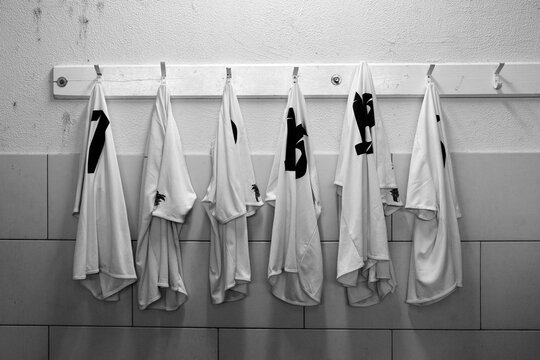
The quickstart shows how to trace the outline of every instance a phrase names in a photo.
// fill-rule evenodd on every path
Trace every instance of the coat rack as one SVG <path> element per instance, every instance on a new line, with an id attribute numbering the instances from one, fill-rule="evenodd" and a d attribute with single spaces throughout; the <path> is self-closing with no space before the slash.
<path id="1" fill-rule="evenodd" d="M 290 74 L 294 67 L 298 67 L 297 77 L 305 96 L 311 98 L 343 98 L 347 96 L 356 64 L 303 64 L 239 65 L 171 65 L 167 64 L 167 83 L 173 98 L 221 98 L 226 75 L 225 67 L 231 68 L 235 75 L 233 81 L 237 95 L 244 98 L 285 98 L 292 83 Z M 426 75 L 438 86 L 441 96 L 450 97 L 540 97 L 540 63 L 453 63 L 431 64 L 393 64 L 369 63 L 372 73 L 378 97 L 422 97 L 425 91 Z M 105 92 L 108 98 L 154 98 L 162 78 L 160 63 L 152 65 L 106 65 L 98 66 Z M 53 94 L 56 99 L 79 99 L 88 97 L 93 84 L 98 76 L 93 65 L 58 65 L 53 68 Z"/>

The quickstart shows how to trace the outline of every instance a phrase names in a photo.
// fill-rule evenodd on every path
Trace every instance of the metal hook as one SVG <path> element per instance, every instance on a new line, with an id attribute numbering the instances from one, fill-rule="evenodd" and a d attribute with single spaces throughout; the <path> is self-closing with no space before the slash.
<path id="1" fill-rule="evenodd" d="M 96 74 L 99 80 L 100 78 L 101 80 L 102 74 L 102 73 L 100 69 L 100 66 L 97 64 L 95 64 L 94 67 Z"/>
<path id="2" fill-rule="evenodd" d="M 230 67 L 226 67 L 226 76 L 227 80 L 230 80 L 232 77 L 232 71 Z"/>
<path id="3" fill-rule="evenodd" d="M 161 78 L 163 81 L 166 77 L 166 65 L 164 61 L 162 61 L 160 62 L 161 72 Z"/>
<path id="4" fill-rule="evenodd" d="M 430 64 L 429 68 L 426 75 L 427 77 L 428 82 L 431 82 L 432 79 L 431 78 L 433 72 L 435 67 L 435 64 Z"/>
<path id="5" fill-rule="evenodd" d="M 298 78 L 299 67 L 297 66 L 296 65 L 293 69 L 293 82 L 297 84 Z"/>
<path id="6" fill-rule="evenodd" d="M 503 67 L 504 67 L 505 63 L 499 63 L 498 67 L 497 68 L 494 73 L 493 78 L 493 85 L 494 89 L 498 90 L 501 89 L 501 88 L 503 84 L 500 78 L 499 74 Z"/>

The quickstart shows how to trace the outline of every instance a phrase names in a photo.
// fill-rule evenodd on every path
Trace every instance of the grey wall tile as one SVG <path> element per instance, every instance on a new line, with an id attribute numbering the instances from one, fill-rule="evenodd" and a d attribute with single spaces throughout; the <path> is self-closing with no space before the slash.
<path id="1" fill-rule="evenodd" d="M 477 154 L 463 153 L 452 153 L 457 194 L 463 216 L 459 222 L 462 240 L 539 240 L 540 224 L 538 217 L 540 210 L 540 192 L 536 191 L 540 182 L 540 154 L 536 153 Z M 411 214 L 400 211 L 394 215 L 393 232 L 395 240 L 411 240 L 413 218 Z M 394 154 L 394 162 L 401 189 L 406 192 L 410 154 Z"/>
<path id="2" fill-rule="evenodd" d="M 48 360 L 48 329 L 44 326 L 26 326 L 22 327 L 18 326 L 0 326 L 0 358 L 5 359 L 30 360 Z"/>
<path id="3" fill-rule="evenodd" d="M 414 219 L 414 215 L 410 213 L 403 208 L 399 210 L 392 215 L 392 233 L 391 237 L 393 241 L 400 240 L 406 240 L 410 241 L 412 238 L 412 228 Z M 393 163 L 399 190 L 400 192 L 400 198 L 405 206 L 406 201 L 408 178 L 410 159 L 410 154 L 392 154 Z"/>
<path id="4" fill-rule="evenodd" d="M 2 292 L 0 299 L 0 324 L 68 325 L 131 325 L 131 288 L 122 291 L 119 302 L 105 302 L 94 299 L 90 292 L 72 279 L 72 270 L 74 247 L 74 241 L 34 240 L 22 240 L 18 241 L 4 240 L 0 242 L 0 288 Z"/>
<path id="5" fill-rule="evenodd" d="M 287 304 L 279 300 L 272 295 L 266 278 L 269 249 L 269 243 L 250 243 L 250 257 L 252 269 L 252 281 L 249 287 L 249 294 L 245 299 L 235 302 L 218 305 L 211 304 L 209 292 L 208 273 L 209 242 L 182 242 L 182 254 L 185 282 L 189 296 L 188 301 L 175 312 L 167 312 L 159 310 L 148 310 L 140 311 L 134 303 L 134 325 L 139 326 L 173 326 L 242 327 L 276 327 L 285 328 L 302 326 L 302 307 Z"/>
<path id="6" fill-rule="evenodd" d="M 219 356 L 221 360 L 240 360 L 245 359 L 272 360 L 276 359 L 285 360 L 289 359 L 296 360 L 331 359 L 335 360 L 346 359 L 354 359 L 387 360 L 391 359 L 391 337 L 390 331 L 328 330 L 324 331 L 318 330 L 269 330 L 257 329 L 229 330 L 220 330 L 219 336 L 220 350 Z"/>
<path id="7" fill-rule="evenodd" d="M 394 331 L 394 346 L 393 351 L 395 360 L 430 360 L 434 359 L 443 360 L 505 360 L 509 359 L 530 360 L 537 360 L 540 353 L 540 332 L 492 331 Z"/>
<path id="8" fill-rule="evenodd" d="M 47 155 L 29 155 L 1 154 L 0 159 L 0 198 L 4 200 L 0 201 L 0 239 L 43 239 L 47 237 Z"/>
<path id="9" fill-rule="evenodd" d="M 257 211 L 256 214 L 248 218 L 248 235 L 250 241 L 270 241 L 271 239 L 274 211 L 274 207 L 266 203 Z M 262 198 L 265 199 L 266 195 L 267 186 L 273 161 L 273 155 L 258 154 L 256 155 L 252 155 L 252 162 L 257 182 Z"/>
<path id="10" fill-rule="evenodd" d="M 79 154 L 49 154 L 48 158 L 48 215 L 49 239 L 75 239 L 77 230 L 78 219 L 72 215 L 76 192 L 78 174 Z"/>
<path id="11" fill-rule="evenodd" d="M 317 154 L 316 157 L 319 182 L 322 211 L 319 221 L 319 227 L 321 240 L 326 241 L 337 241 L 339 232 L 338 215 L 338 197 L 336 191 L 336 187 L 334 184 L 335 172 L 337 164 L 337 155 L 333 154 Z"/>
<path id="12" fill-rule="evenodd" d="M 482 243 L 482 328 L 489 329 L 540 329 L 540 242 L 514 242 L 510 243 Z"/>
<path id="13" fill-rule="evenodd" d="M 79 160 L 79 154 L 55 154 L 49 156 L 48 186 L 49 198 L 48 210 L 49 234 L 49 239 L 75 239 L 77 230 L 78 219 L 72 215 L 77 183 Z M 135 240 L 137 236 L 138 212 L 138 206 L 142 167 L 142 155 L 119 155 L 118 159 L 130 229 L 131 238 Z"/>
<path id="14" fill-rule="evenodd" d="M 478 329 L 480 325 L 480 252 L 479 243 L 462 243 L 463 255 L 464 287 L 459 289 L 440 302 L 424 307 L 405 304 L 409 266 L 410 242 L 398 242 L 389 244 L 398 284 L 396 291 L 385 298 L 382 303 L 366 308 L 360 308 L 350 307 L 347 302 L 346 291 L 336 280 L 337 244 L 329 243 L 323 244 L 324 267 L 324 284 L 322 305 L 305 309 L 305 323 L 308 328 L 421 328 L 441 328 Z"/>
<path id="15" fill-rule="evenodd" d="M 540 153 L 472 154 L 458 153 L 454 155 L 456 165 L 455 169 L 456 185 L 460 203 L 462 207 L 463 218 L 460 225 L 462 229 L 462 238 L 469 240 L 540 240 L 540 191 L 538 191 L 540 182 Z"/>
<path id="16" fill-rule="evenodd" d="M 51 359 L 59 360 L 68 359 L 88 360 L 93 359 L 119 359 L 134 360 L 161 359 L 188 360 L 201 359 L 208 360 L 217 359 L 217 329 L 168 329 L 146 328 L 118 328 L 52 327 L 50 343 Z"/>
<path id="17" fill-rule="evenodd" d="M 186 161 L 192 184 L 197 195 L 197 198 L 192 209 L 188 215 L 182 228 L 180 238 L 185 241 L 210 240 L 210 223 L 201 202 L 205 195 L 211 176 L 211 160 L 209 155 L 203 154 L 186 155 Z"/>
<path id="18" fill-rule="evenodd" d="M 136 240 L 138 235 L 138 213 L 140 193 L 140 188 L 142 179 L 143 157 L 142 155 L 120 155 L 118 158 L 119 168 L 123 186 L 124 195 L 128 216 L 131 238 Z"/>

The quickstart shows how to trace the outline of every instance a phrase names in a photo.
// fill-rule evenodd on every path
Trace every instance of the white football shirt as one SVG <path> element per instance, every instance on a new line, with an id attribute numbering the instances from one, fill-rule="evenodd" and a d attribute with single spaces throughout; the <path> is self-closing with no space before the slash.
<path id="1" fill-rule="evenodd" d="M 136 281 L 131 242 L 123 190 L 105 98 L 101 84 L 97 82 L 92 90 L 87 109 L 85 129 L 79 167 L 76 197 L 73 214 L 79 216 L 74 257 L 73 279 L 80 281 L 97 299 L 115 301 L 119 299 L 118 292 Z"/>
<path id="2" fill-rule="evenodd" d="M 228 301 L 235 301 L 244 298 L 247 294 L 247 285 L 251 280 L 251 274 L 248 242 L 247 217 L 254 215 L 259 207 L 263 205 L 253 170 L 246 130 L 238 101 L 229 79 L 225 85 L 221 107 L 219 115 L 216 137 L 211 149 L 212 167 L 212 175 L 206 195 L 202 201 L 211 223 L 211 233 L 209 275 L 210 290 L 212 302 L 218 304 Z"/>
<path id="3" fill-rule="evenodd" d="M 340 225 L 337 270 L 337 279 L 346 289 L 350 306 L 368 306 L 379 303 L 387 294 L 394 291 L 396 284 L 392 262 L 389 255 L 385 211 L 387 216 L 401 207 L 387 139 L 377 103 L 375 91 L 369 67 L 365 62 L 356 68 L 349 96 L 342 130 L 342 134 L 335 179 L 335 183 L 339 197 L 339 217 Z"/>
<path id="4" fill-rule="evenodd" d="M 457 220 L 461 215 L 456 196 L 451 159 L 444 129 L 444 124 L 438 93 L 433 83 L 429 81 L 421 109 L 412 151 L 407 192 L 406 208 L 416 215 L 414 223 L 408 285 L 407 303 L 418 305 L 427 305 L 441 300 L 457 288 L 462 286 L 462 266 L 460 236 Z"/>
<path id="5" fill-rule="evenodd" d="M 271 285 L 273 295 L 282 300 L 291 304 L 308 306 L 320 303 L 323 279 L 323 266 L 319 232 L 317 223 L 321 210 L 318 181 L 314 157 L 309 142 L 309 134 L 305 101 L 298 84 L 296 82 L 289 91 L 287 106 L 284 112 L 279 138 L 279 143 L 275 154 L 267 191 L 266 201 L 275 207 L 268 271 L 268 278 Z"/>
<path id="6" fill-rule="evenodd" d="M 139 205 L 139 228 L 136 255 L 136 264 L 139 277 L 138 288 L 138 303 L 140 309 L 152 308 L 173 311 L 186 302 L 188 294 L 183 280 L 181 255 L 179 237 L 181 227 L 196 198 L 191 182 L 185 160 L 178 130 L 172 111 L 169 91 L 164 83 L 159 88 L 152 116 L 146 145 Z"/>

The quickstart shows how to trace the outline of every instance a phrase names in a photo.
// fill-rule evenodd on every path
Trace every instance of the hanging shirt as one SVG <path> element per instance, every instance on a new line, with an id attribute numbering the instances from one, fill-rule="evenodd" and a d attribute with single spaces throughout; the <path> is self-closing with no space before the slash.
<path id="1" fill-rule="evenodd" d="M 211 234 L 209 272 L 209 278 L 211 298 L 214 304 L 239 300 L 247 296 L 247 285 L 251 280 L 250 262 L 248 244 L 247 217 L 254 215 L 259 207 L 263 204 L 255 178 L 252 165 L 248 141 L 243 119 L 238 101 L 229 79 L 225 86 L 218 122 L 216 138 L 212 145 L 211 151 L 212 165 L 212 177 L 206 195 L 202 201 L 211 223 Z"/>
<path id="2" fill-rule="evenodd" d="M 105 98 L 101 83 L 94 84 L 87 109 L 84 140 L 80 160 L 76 197 L 73 214 L 79 216 L 74 257 L 73 279 L 80 281 L 97 299 L 115 301 L 119 299 L 118 292 L 136 281 L 131 242 L 123 190 Z"/>
<path id="3" fill-rule="evenodd" d="M 387 294 L 394 291 L 396 285 L 393 267 L 389 254 L 385 216 L 397 210 L 402 205 L 400 201 L 387 140 L 380 114 L 370 70 L 365 62 L 356 68 L 349 96 L 342 130 L 342 134 L 335 179 L 339 200 L 339 221 L 340 225 L 337 270 L 337 279 L 346 289 L 350 306 L 368 306 L 379 303 Z"/>
<path id="4" fill-rule="evenodd" d="M 298 84 L 296 82 L 289 92 L 287 106 L 285 110 L 279 137 L 279 143 L 275 154 L 267 191 L 266 201 L 275 207 L 268 271 L 268 278 L 271 285 L 273 295 L 282 300 L 291 304 L 308 306 L 320 303 L 323 279 L 322 257 L 319 232 L 317 223 L 321 210 L 318 181 L 314 157 L 309 142 L 309 133 L 305 101 Z"/>
<path id="5" fill-rule="evenodd" d="M 139 277 L 138 288 L 138 303 L 140 309 L 153 308 L 151 309 L 175 310 L 185 302 L 188 296 L 183 279 L 179 236 L 182 225 L 196 198 L 188 172 L 176 123 L 173 116 L 169 91 L 163 83 L 159 88 L 155 105 L 153 111 L 146 145 L 139 205 L 139 230 L 137 242 L 136 264 Z"/>
<path id="6" fill-rule="evenodd" d="M 406 208 L 416 215 L 413 231 L 413 239 L 410 263 L 407 299 L 408 304 L 427 305 L 441 300 L 457 288 L 462 286 L 462 267 L 460 238 L 457 220 L 461 215 L 456 196 L 450 155 L 444 130 L 442 113 L 438 93 L 433 82 L 428 82 L 418 122 L 411 159 L 407 192 Z"/>

